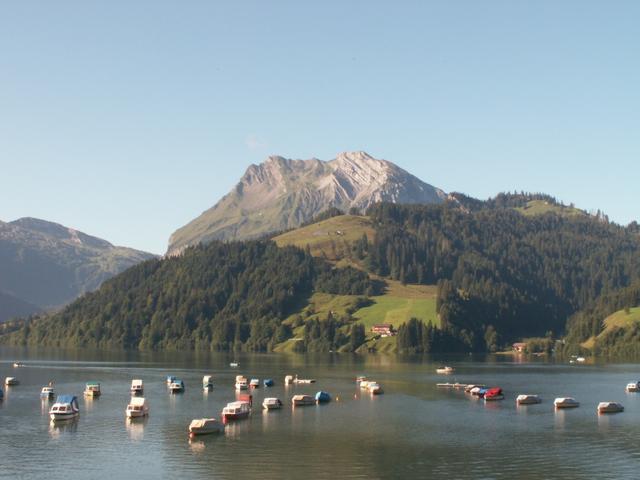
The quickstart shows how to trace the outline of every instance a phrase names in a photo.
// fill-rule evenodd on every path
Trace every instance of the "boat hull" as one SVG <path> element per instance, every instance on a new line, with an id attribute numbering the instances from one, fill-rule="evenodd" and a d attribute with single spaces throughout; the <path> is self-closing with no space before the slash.
<path id="1" fill-rule="evenodd" d="M 126 410 L 126 417 L 129 418 L 142 418 L 148 415 L 148 410 L 146 411 L 134 411 Z"/>
<path id="2" fill-rule="evenodd" d="M 230 421 L 235 421 L 243 419 L 248 418 L 249 414 L 249 412 L 242 412 L 240 413 L 235 413 L 223 414 L 223 421 L 227 422 Z"/>
<path id="3" fill-rule="evenodd" d="M 79 416 L 79 412 L 72 412 L 70 413 L 50 413 L 50 419 L 55 422 L 59 422 L 64 421 L 71 420 Z"/>

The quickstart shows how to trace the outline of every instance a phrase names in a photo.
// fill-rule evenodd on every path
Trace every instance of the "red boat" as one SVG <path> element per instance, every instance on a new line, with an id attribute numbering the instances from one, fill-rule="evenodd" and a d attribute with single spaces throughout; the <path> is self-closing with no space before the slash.
<path id="1" fill-rule="evenodd" d="M 503 392 L 501 388 L 497 387 L 496 387 L 488 389 L 485 393 L 484 396 L 485 401 L 490 401 L 503 400 L 504 398 Z"/>

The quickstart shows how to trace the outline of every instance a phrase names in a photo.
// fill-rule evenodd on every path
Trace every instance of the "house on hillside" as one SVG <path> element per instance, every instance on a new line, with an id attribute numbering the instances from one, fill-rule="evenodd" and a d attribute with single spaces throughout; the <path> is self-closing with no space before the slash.
<path id="1" fill-rule="evenodd" d="M 525 353 L 527 344 L 524 342 L 517 342 L 512 345 L 513 352 L 514 351 L 518 353 Z"/>
<path id="2" fill-rule="evenodd" d="M 374 334 L 379 335 L 383 337 L 390 336 L 394 336 L 396 333 L 392 324 L 376 324 L 371 328 L 371 332 Z"/>

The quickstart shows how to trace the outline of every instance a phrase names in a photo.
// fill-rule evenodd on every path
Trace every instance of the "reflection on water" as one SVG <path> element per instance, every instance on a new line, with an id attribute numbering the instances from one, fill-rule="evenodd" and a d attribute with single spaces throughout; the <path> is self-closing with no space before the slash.
<path id="1" fill-rule="evenodd" d="M 19 358 L 28 366 L 20 370 L 21 385 L 10 389 L 0 407 L 0 444 L 4 473 L 11 477 L 83 478 L 83 464 L 99 465 L 104 477 L 133 471 L 143 477 L 160 478 L 173 471 L 186 478 L 324 478 L 333 480 L 344 478 L 517 478 L 521 480 L 548 478 L 635 478 L 640 455 L 640 394 L 624 394 L 623 387 L 637 376 L 635 365 L 566 365 L 522 358 L 512 363 L 509 358 L 473 359 L 467 356 L 433 360 L 427 357 L 403 357 L 343 355 L 248 355 L 111 352 L 10 351 L 0 348 L 0 378 L 11 374 L 9 361 Z M 187 427 L 193 418 L 219 417 L 223 406 L 238 397 L 233 385 L 237 373 L 252 378 L 275 378 L 276 386 L 252 390 L 254 410 L 248 419 L 228 423 L 225 434 L 188 439 Z M 48 417 L 48 403 L 39 398 L 41 386 L 55 378 L 57 392 L 78 395 L 81 402 L 81 420 L 51 424 Z M 458 390 L 438 390 L 435 367 L 443 362 L 457 368 L 453 381 L 501 386 L 505 392 L 506 400 L 489 403 Z M 145 397 L 152 405 L 150 418 L 125 420 L 125 408 L 130 399 L 129 388 L 134 377 L 145 381 Z M 293 394 L 314 395 L 319 389 L 329 392 L 335 400 L 328 404 L 291 408 Z M 386 393 L 375 397 L 359 389 L 354 380 L 359 373 L 382 383 Z M 619 415 L 597 416 L 596 405 L 601 400 L 622 401 L 626 410 Z M 578 409 L 555 411 L 551 399 L 563 395 L 572 395 L 582 403 Z M 103 385 L 103 396 L 95 399 L 81 397 L 85 381 L 95 379 Z M 182 394 L 170 394 L 165 381 L 166 374 L 173 374 L 184 380 L 188 389 Z M 539 405 L 517 406 L 514 399 L 518 393 L 533 393 L 548 399 Z M 319 380 L 315 385 L 284 385 L 284 375 L 294 374 Z M 261 408 L 263 397 L 279 397 L 285 404 L 281 410 L 267 411 Z M 214 375 L 217 387 L 208 392 L 200 389 L 203 374 Z M 242 368 L 229 368 L 231 360 L 239 360 Z M 38 462 L 23 462 L 25 451 Z"/>

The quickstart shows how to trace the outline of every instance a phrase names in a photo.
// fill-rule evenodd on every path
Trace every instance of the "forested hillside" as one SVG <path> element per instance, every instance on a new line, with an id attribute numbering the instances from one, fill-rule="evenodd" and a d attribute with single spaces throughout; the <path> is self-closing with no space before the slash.
<path id="1" fill-rule="evenodd" d="M 335 269 L 304 251 L 293 247 L 278 248 L 273 242 L 264 241 L 226 243 L 214 242 L 206 246 L 192 247 L 179 257 L 148 261 L 132 268 L 104 284 L 97 292 L 87 294 L 57 314 L 37 319 L 3 338 L 7 343 L 49 346 L 87 346 L 104 348 L 250 350 L 255 351 L 270 350 L 274 344 L 288 339 L 291 331 L 280 321 L 315 291 L 346 294 L 376 294 L 376 288 L 365 273 L 351 269 Z"/>
<path id="2" fill-rule="evenodd" d="M 375 240 L 367 246 L 366 265 L 374 273 L 403 281 L 439 285 L 437 309 L 444 329 L 452 332 L 470 348 L 481 349 L 489 337 L 504 341 L 524 336 L 543 335 L 548 331 L 563 332 L 567 318 L 603 294 L 625 287 L 640 276 L 640 239 L 636 233 L 597 217 L 582 215 L 562 215 L 551 212 L 540 215 L 524 215 L 514 209 L 519 205 L 507 197 L 497 201 L 474 203 L 471 208 L 454 208 L 450 206 L 406 206 L 387 204 L 376 205 L 367 212 L 376 231 Z"/>

